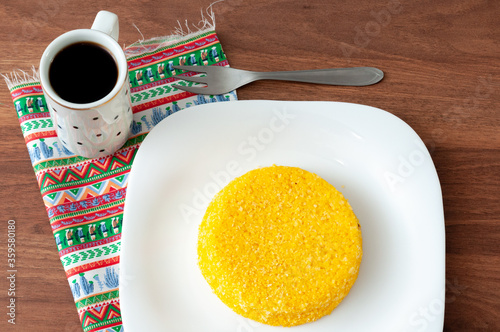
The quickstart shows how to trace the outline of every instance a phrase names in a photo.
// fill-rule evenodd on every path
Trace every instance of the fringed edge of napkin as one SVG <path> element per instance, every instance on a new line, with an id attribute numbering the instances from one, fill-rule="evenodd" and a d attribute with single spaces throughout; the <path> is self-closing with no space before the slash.
<path id="1" fill-rule="evenodd" d="M 30 73 L 20 69 L 15 70 L 8 74 L 0 74 L 4 79 L 9 90 L 10 90 L 14 87 L 18 87 L 22 85 L 27 84 L 39 82 L 40 78 L 39 79 L 39 74 L 36 68 L 33 65 L 31 69 L 32 72 Z"/>
<path id="2" fill-rule="evenodd" d="M 170 35 L 159 37 L 154 37 L 146 40 L 143 38 L 124 48 L 127 59 L 137 56 L 141 56 L 145 53 L 152 52 L 164 47 L 187 40 L 202 33 L 215 30 L 215 14 L 212 7 L 217 3 L 225 0 L 218 0 L 209 5 L 205 11 L 201 10 L 201 20 L 196 24 L 189 24 L 187 20 L 182 25 L 180 21 L 177 21 L 178 25 Z M 25 84 L 35 83 L 40 82 L 39 73 L 33 65 L 30 73 L 20 69 L 15 70 L 7 74 L 0 74 L 4 79 L 9 90 L 15 87 L 19 87 Z M 137 31 L 142 34 L 136 26 Z"/>
<path id="3" fill-rule="evenodd" d="M 151 52 L 152 53 L 161 48 L 169 46 L 189 39 L 203 33 L 215 30 L 215 14 L 213 11 L 213 5 L 224 0 L 214 1 L 211 5 L 209 5 L 205 11 L 201 10 L 201 20 L 197 24 L 191 23 L 190 25 L 186 19 L 183 25 L 179 20 L 177 21 L 178 25 L 170 35 L 158 37 L 154 37 L 147 40 L 143 38 L 124 48 L 124 51 L 127 59 L 147 53 Z M 136 25 L 136 28 L 142 36 L 142 34 Z"/>

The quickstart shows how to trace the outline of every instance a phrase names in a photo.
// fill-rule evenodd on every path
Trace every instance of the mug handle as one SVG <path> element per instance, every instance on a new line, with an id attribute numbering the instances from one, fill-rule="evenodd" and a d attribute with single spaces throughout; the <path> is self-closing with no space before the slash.
<path id="1" fill-rule="evenodd" d="M 92 25 L 91 29 L 97 30 L 107 34 L 112 37 L 116 41 L 118 41 L 119 32 L 119 28 L 118 17 L 117 15 L 108 11 L 99 11 Z"/>

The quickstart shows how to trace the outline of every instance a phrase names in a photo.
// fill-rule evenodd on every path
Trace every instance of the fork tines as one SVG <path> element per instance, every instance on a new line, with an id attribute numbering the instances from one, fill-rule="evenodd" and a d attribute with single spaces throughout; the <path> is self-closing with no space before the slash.
<path id="1" fill-rule="evenodd" d="M 185 71 L 189 71 L 201 73 L 201 72 L 205 72 L 206 73 L 209 67 L 205 66 L 194 66 L 178 65 L 174 65 L 173 68 L 178 69 Z"/>
<path id="2" fill-rule="evenodd" d="M 190 87 L 176 84 L 172 85 L 175 88 L 197 94 L 203 93 L 203 89 L 205 88 L 207 83 L 207 79 L 206 75 L 202 76 L 194 76 L 194 75 L 206 73 L 203 69 L 208 67 L 200 66 L 189 66 L 179 65 L 177 66 L 173 66 L 173 68 L 193 73 L 193 76 L 186 76 L 187 73 L 178 74 L 173 76 L 175 79 L 198 83 L 205 84 L 205 86 L 194 87 Z"/>

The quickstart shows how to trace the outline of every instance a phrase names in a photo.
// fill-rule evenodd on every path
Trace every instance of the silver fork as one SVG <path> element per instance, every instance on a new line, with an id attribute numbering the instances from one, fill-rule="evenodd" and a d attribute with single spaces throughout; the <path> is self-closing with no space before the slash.
<path id="1" fill-rule="evenodd" d="M 292 71 L 259 72 L 242 70 L 227 67 L 215 66 L 174 66 L 175 69 L 200 73 L 205 73 L 207 76 L 194 76 L 174 75 L 175 78 L 187 81 L 206 84 L 206 87 L 198 87 L 178 85 L 172 85 L 176 88 L 197 94 L 206 94 L 213 95 L 224 94 L 244 85 L 257 80 L 280 80 L 344 86 L 364 86 L 374 84 L 380 81 L 384 77 L 384 73 L 379 69 L 371 67 L 359 67 Z"/>

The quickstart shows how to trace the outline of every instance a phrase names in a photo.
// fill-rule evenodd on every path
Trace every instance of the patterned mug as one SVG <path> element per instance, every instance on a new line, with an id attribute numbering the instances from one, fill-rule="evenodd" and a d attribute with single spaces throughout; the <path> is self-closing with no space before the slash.
<path id="1" fill-rule="evenodd" d="M 128 76 L 128 67 L 125 55 L 117 41 L 119 32 L 117 15 L 106 11 L 100 11 L 97 15 L 91 28 L 74 30 L 64 33 L 49 44 L 42 56 L 40 63 L 40 78 L 42 87 L 47 103 L 58 137 L 66 148 L 77 155 L 89 158 L 96 158 L 108 155 L 119 149 L 128 139 L 132 125 L 132 114 Z M 60 97 L 56 92 L 50 80 L 50 67 L 54 59 L 59 52 L 69 46 L 78 43 L 92 43 L 106 50 L 114 59 L 117 69 L 117 80 L 110 92 L 100 99 L 91 102 L 81 103 L 71 102 Z M 91 73 L 80 73 L 76 70 L 69 69 L 66 75 L 87 75 Z M 78 68 L 78 62 L 73 67 Z"/>

